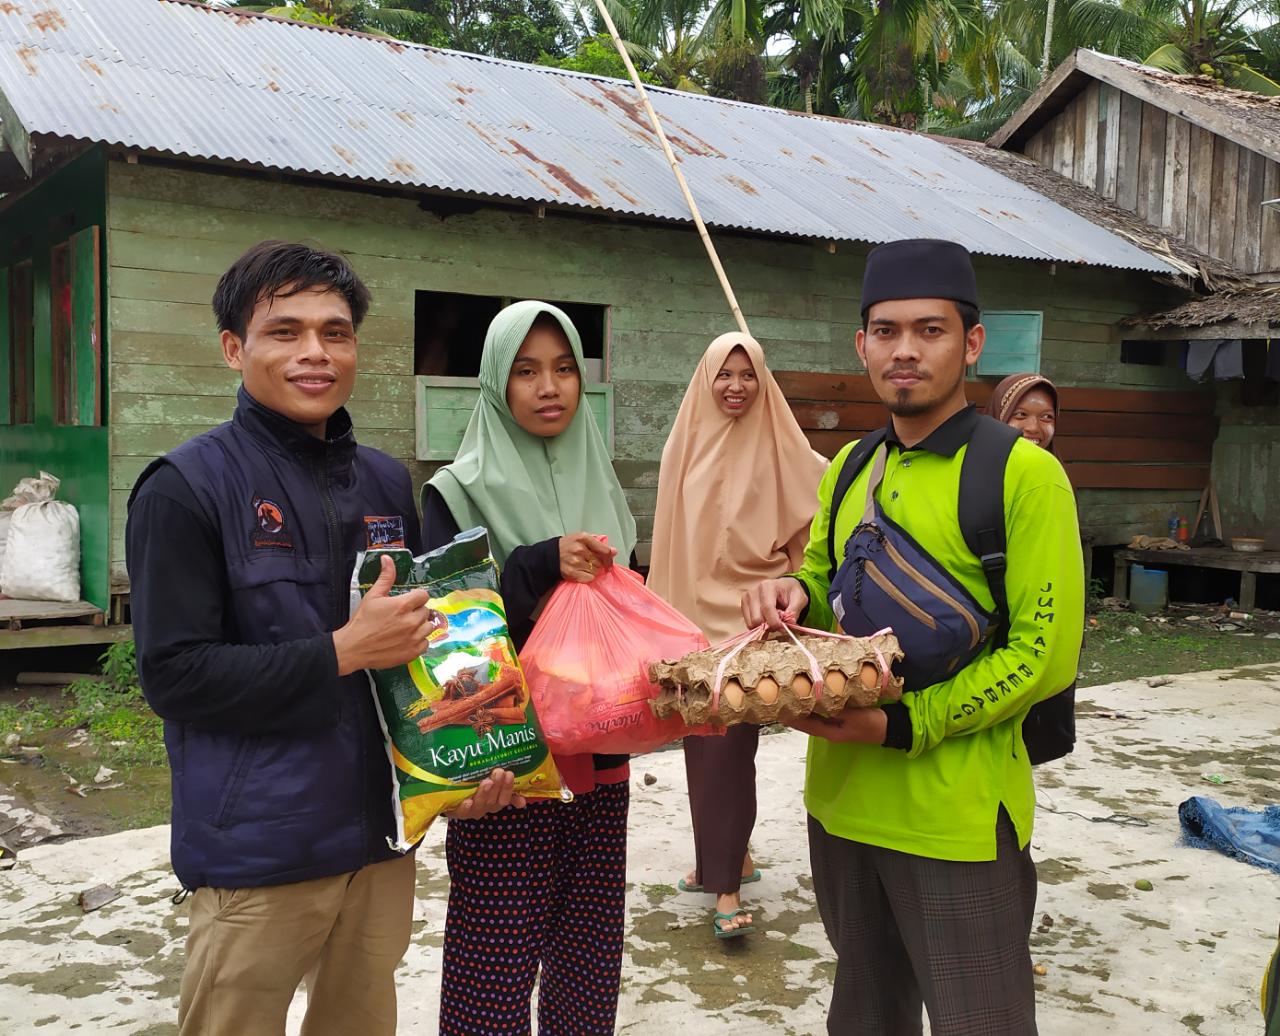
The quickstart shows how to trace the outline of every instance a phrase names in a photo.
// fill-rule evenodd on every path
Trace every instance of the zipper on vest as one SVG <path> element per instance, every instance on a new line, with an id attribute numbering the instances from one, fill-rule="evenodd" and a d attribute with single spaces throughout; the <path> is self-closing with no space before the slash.
<path id="1" fill-rule="evenodd" d="M 326 445 L 318 465 L 317 480 L 325 512 L 331 572 L 331 608 L 335 630 L 345 624 L 349 617 L 349 589 L 351 573 L 343 571 L 344 557 L 341 527 L 331 490 L 330 465 L 330 447 Z M 368 803 L 368 747 L 365 738 L 360 738 L 360 767 L 361 803 Z M 364 862 L 366 866 L 371 860 L 367 811 L 362 808 L 360 816 L 361 842 L 364 847 Z"/>
<path id="2" fill-rule="evenodd" d="M 331 616 L 336 628 L 345 624 L 347 618 L 342 609 L 342 604 L 346 596 L 343 592 L 349 581 L 349 573 L 344 576 L 341 569 L 343 559 L 341 529 L 331 491 L 331 482 L 329 476 L 329 448 L 326 444 L 322 459 L 318 462 L 317 478 L 325 512 L 330 563 Z"/>

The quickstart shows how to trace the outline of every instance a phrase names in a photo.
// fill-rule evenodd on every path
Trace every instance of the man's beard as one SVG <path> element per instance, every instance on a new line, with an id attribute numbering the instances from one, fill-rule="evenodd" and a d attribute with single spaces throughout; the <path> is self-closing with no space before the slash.
<path id="1" fill-rule="evenodd" d="M 957 387 L 963 383 L 966 368 L 962 365 L 957 377 L 944 391 L 924 394 L 920 390 L 933 386 L 933 376 L 916 368 L 906 367 L 894 367 L 885 372 L 884 379 L 900 371 L 907 370 L 920 377 L 921 381 L 915 388 L 897 390 L 892 399 L 882 399 L 890 413 L 895 416 L 912 417 L 926 414 L 940 405 L 951 396 Z"/>
<path id="2" fill-rule="evenodd" d="M 891 414 L 896 416 L 913 417 L 926 413 L 936 406 L 937 401 L 930 399 L 911 399 L 911 390 L 899 390 L 893 401 L 886 403 L 887 408 Z"/>

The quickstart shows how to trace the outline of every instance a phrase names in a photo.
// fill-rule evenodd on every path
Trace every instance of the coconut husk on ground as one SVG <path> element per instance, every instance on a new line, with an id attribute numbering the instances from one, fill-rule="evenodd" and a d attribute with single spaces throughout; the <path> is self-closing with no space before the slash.
<path id="1" fill-rule="evenodd" d="M 811 715 L 832 716 L 849 707 L 864 707 L 901 698 L 903 682 L 890 672 L 882 689 L 878 651 L 888 667 L 903 657 L 897 639 L 891 633 L 869 638 L 834 638 L 800 635 L 797 640 L 817 659 L 819 668 L 824 674 L 823 685 L 815 695 L 809 659 L 790 639 L 770 639 L 746 644 L 727 666 L 718 702 L 712 701 L 716 672 L 727 650 L 714 648 L 692 653 L 676 661 L 661 661 L 650 664 L 650 679 L 661 688 L 652 708 L 660 718 L 679 714 L 689 725 L 767 724 Z"/>

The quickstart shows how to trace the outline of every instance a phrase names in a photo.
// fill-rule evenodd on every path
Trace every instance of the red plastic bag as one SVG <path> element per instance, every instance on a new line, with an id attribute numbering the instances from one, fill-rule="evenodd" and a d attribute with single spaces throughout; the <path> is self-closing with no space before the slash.
<path id="1" fill-rule="evenodd" d="M 648 680 L 647 665 L 658 658 L 676 658 L 709 646 L 699 628 L 647 588 L 639 575 L 617 564 L 605 568 L 591 583 L 562 582 L 551 595 L 519 657 L 546 742 L 557 753 L 642 754 L 689 734 L 721 733 L 706 727 L 689 728 L 678 715 L 659 720 L 649 705 L 660 690 Z"/>

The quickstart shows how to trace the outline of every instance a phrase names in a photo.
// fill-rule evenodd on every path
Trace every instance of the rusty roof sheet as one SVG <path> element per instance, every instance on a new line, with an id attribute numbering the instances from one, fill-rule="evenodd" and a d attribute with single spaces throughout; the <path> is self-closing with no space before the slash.
<path id="1" fill-rule="evenodd" d="M 687 209 L 629 83 L 391 41 L 176 0 L 0 0 L 0 97 L 28 136 L 72 139 L 317 176 L 589 209 L 665 220 L 688 221 Z M 949 237 L 982 254 L 1173 273 L 1176 267 L 932 137 L 879 127 L 657 89 L 651 95 L 709 226 L 819 239 L 876 242 L 919 236 Z"/>

